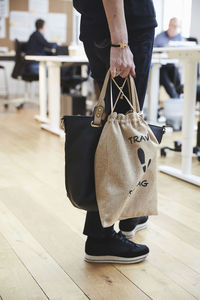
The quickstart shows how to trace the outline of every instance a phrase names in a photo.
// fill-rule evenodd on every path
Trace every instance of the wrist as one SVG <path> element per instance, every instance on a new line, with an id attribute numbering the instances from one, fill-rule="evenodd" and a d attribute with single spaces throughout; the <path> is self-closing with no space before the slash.
<path id="1" fill-rule="evenodd" d="M 116 31 L 112 32 L 111 33 L 111 44 L 119 44 L 123 43 L 124 44 L 128 44 L 128 36 L 126 32 Z"/>
<path id="2" fill-rule="evenodd" d="M 111 47 L 118 48 L 119 48 L 123 49 L 128 47 L 128 43 L 111 43 Z"/>
<path id="3" fill-rule="evenodd" d="M 116 39 L 111 39 L 111 44 L 119 44 L 123 43 L 124 44 L 128 44 L 128 39 L 123 39 L 125 38 L 119 39 L 120 38 Z"/>

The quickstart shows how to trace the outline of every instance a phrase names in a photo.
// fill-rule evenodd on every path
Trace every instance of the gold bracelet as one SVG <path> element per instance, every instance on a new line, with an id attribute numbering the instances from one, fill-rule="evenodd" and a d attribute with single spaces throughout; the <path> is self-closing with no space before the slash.
<path id="1" fill-rule="evenodd" d="M 118 44 L 111 44 L 111 47 L 124 48 L 128 47 L 128 43 L 122 43 Z"/>

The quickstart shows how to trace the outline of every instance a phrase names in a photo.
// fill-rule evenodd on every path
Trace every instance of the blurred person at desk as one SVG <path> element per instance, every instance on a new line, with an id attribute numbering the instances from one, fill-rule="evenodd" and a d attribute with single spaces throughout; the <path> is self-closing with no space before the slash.
<path id="1" fill-rule="evenodd" d="M 168 63 L 168 64 L 162 66 L 160 70 L 160 85 L 164 86 L 165 89 L 168 94 L 171 98 L 179 98 L 181 93 L 183 93 L 183 84 L 182 86 L 178 68 L 172 63 Z M 162 32 L 156 36 L 154 43 L 154 47 L 167 47 L 171 40 L 172 41 L 183 41 L 183 38 L 180 32 L 180 24 L 177 18 L 172 18 L 169 23 L 169 27 L 168 27 L 167 31 Z"/>
<path id="2" fill-rule="evenodd" d="M 55 43 L 51 43 L 46 40 L 44 36 L 45 30 L 45 21 L 41 19 L 37 19 L 35 23 L 36 31 L 32 33 L 27 43 L 26 48 L 26 54 L 29 55 L 45 55 L 52 54 L 52 50 L 57 48 L 57 44 Z M 39 72 L 39 62 L 37 62 L 33 61 L 32 63 L 27 66 L 29 72 L 36 74 L 40 73 Z"/>

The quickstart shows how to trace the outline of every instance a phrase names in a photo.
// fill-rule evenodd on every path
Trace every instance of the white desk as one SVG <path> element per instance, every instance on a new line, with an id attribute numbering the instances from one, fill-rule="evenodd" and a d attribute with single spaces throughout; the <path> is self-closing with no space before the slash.
<path id="1" fill-rule="evenodd" d="M 191 174 L 192 159 L 193 147 L 194 121 L 195 113 L 196 93 L 197 81 L 197 65 L 200 60 L 200 45 L 195 47 L 165 48 L 154 48 L 153 53 L 156 53 L 156 59 L 158 59 L 158 55 L 160 55 L 160 59 L 163 59 L 163 55 L 167 55 L 168 59 L 177 59 L 183 62 L 184 70 L 184 103 L 183 114 L 182 137 L 182 164 L 181 169 L 177 169 L 169 166 L 160 166 L 159 170 L 163 172 L 199 186 L 200 186 L 200 177 L 195 175 Z"/>
<path id="2" fill-rule="evenodd" d="M 39 61 L 39 92 L 40 114 L 35 118 L 40 121 L 46 123 L 41 125 L 41 129 L 42 128 L 51 132 L 58 135 L 63 136 L 64 132 L 60 128 L 60 69 L 61 63 L 64 62 L 68 64 L 72 64 L 76 63 L 87 64 L 88 61 L 86 56 L 25 56 L 25 60 Z M 47 118 L 47 90 L 46 86 L 47 74 L 46 67 L 48 67 L 48 88 L 49 110 L 49 118 Z"/>
<path id="3" fill-rule="evenodd" d="M 15 59 L 15 52 L 13 51 L 9 51 L 11 52 L 0 52 L 0 61 L 14 61 Z"/>
<path id="4" fill-rule="evenodd" d="M 149 123 L 156 124 L 157 122 L 157 113 L 159 98 L 160 78 L 160 70 L 161 66 L 170 63 L 176 64 L 180 61 L 176 59 L 169 59 L 166 53 L 162 53 L 162 55 L 158 54 L 153 54 L 151 66 L 148 83 L 147 93 L 148 97 L 147 114 L 147 119 Z"/>

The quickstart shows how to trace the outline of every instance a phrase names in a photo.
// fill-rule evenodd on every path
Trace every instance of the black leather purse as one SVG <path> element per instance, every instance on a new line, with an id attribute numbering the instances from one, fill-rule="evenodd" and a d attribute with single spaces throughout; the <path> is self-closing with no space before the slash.
<path id="1" fill-rule="evenodd" d="M 94 168 L 94 158 L 99 139 L 105 122 L 104 120 L 101 127 L 95 126 L 93 122 L 96 116 L 98 119 L 99 107 L 94 109 L 94 117 L 86 116 L 66 115 L 61 119 L 64 125 L 66 135 L 65 146 L 65 181 L 67 196 L 75 207 L 89 211 L 96 211 L 98 210 L 97 206 L 95 189 Z M 161 126 L 149 125 L 159 143 L 161 142 L 163 134 L 165 131 L 165 127 Z M 100 95 L 101 98 L 102 93 Z"/>

